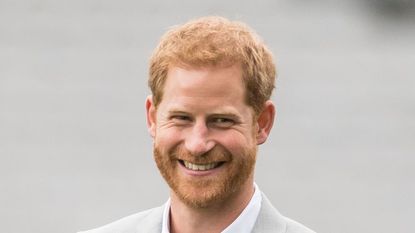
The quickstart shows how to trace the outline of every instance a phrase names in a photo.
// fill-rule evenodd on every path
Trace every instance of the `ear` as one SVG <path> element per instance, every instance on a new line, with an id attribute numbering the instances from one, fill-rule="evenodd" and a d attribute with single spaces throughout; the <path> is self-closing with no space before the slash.
<path id="1" fill-rule="evenodd" d="M 153 103 L 153 99 L 151 95 L 149 95 L 146 99 L 145 108 L 146 106 L 146 115 L 147 125 L 148 131 L 153 138 L 155 137 L 156 127 L 156 108 Z"/>
<path id="2" fill-rule="evenodd" d="M 274 120 L 276 113 L 275 107 L 271 100 L 269 100 L 265 103 L 263 111 L 261 112 L 257 118 L 257 136 L 256 134 L 257 140 L 257 144 L 259 145 L 264 143 L 268 137 L 272 128 Z"/>

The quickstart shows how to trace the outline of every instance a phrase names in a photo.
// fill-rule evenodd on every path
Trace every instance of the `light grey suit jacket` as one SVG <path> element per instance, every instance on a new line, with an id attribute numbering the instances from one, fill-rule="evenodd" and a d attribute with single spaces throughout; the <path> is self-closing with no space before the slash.
<path id="1" fill-rule="evenodd" d="M 164 206 L 161 206 L 129 216 L 104 226 L 91 230 L 77 233 L 161 233 Z M 272 205 L 263 193 L 262 196 L 262 200 L 260 212 L 256 222 L 252 231 L 252 233 L 316 233 L 301 224 L 281 215 Z"/>

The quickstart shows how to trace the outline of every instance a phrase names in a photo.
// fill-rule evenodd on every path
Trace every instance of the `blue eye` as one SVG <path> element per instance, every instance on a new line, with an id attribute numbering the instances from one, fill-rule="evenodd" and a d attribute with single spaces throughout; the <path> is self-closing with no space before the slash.
<path id="1" fill-rule="evenodd" d="M 174 120 L 185 121 L 191 120 L 190 119 L 190 117 L 181 115 L 178 115 L 170 117 Z"/>
<path id="2" fill-rule="evenodd" d="M 213 125 L 218 127 L 223 128 L 229 127 L 235 124 L 235 121 L 231 119 L 228 118 L 218 117 L 219 118 L 215 118 L 211 120 L 211 124 L 213 124 Z"/>
<path id="3" fill-rule="evenodd" d="M 231 122 L 231 120 L 230 119 L 222 118 L 217 118 L 214 120 L 216 123 L 220 123 Z"/>

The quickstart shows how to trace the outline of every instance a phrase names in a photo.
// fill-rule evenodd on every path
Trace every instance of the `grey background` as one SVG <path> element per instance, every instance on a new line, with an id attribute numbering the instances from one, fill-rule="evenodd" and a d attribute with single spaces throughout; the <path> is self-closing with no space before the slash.
<path id="1" fill-rule="evenodd" d="M 278 1 L 151 1 L 145 2 L 128 0 L 114 1 L 77 0 L 73 1 L 27 1 L 0 0 L 0 230 L 9 233 L 41 233 L 73 232 L 98 226 L 138 211 L 163 204 L 168 196 L 168 189 L 159 175 L 152 158 L 151 141 L 146 129 L 143 101 L 149 92 L 146 84 L 148 59 L 159 38 L 168 27 L 202 15 L 220 15 L 246 22 L 262 36 L 276 56 L 279 72 L 278 87 L 273 97 L 278 107 L 278 117 L 269 141 L 261 147 L 256 175 L 256 182 L 282 213 L 301 222 L 319 232 L 353 233 L 358 232 L 395 233 L 414 233 L 415 199 L 414 177 L 415 101 L 415 49 L 414 4 L 410 1 L 389 0 L 345 1 L 304 0 Z"/>

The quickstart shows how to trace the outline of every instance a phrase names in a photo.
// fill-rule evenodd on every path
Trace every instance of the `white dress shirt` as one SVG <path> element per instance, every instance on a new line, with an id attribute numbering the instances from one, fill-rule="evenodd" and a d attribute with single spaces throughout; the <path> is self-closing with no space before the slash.
<path id="1" fill-rule="evenodd" d="M 222 233 L 250 233 L 253 228 L 260 211 L 262 198 L 261 193 L 257 185 L 254 182 L 254 193 L 249 203 L 237 218 L 227 228 L 222 231 Z M 169 198 L 165 205 L 163 216 L 162 229 L 162 233 L 170 233 L 170 224 L 169 219 L 170 209 L 170 200 Z"/>

